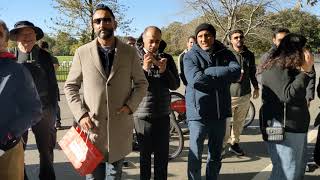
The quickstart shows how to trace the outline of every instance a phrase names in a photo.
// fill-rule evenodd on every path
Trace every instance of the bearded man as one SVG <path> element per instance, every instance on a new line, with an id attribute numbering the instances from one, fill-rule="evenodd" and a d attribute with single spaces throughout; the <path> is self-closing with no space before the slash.
<path id="1" fill-rule="evenodd" d="M 114 36 L 114 32 L 117 26 L 114 14 L 108 6 L 101 4 L 96 7 L 93 16 L 93 27 L 97 38 L 91 42 L 80 47 L 75 53 L 72 65 L 64 89 L 69 106 L 79 126 L 86 132 L 90 132 L 90 139 L 93 143 L 104 155 L 104 161 L 99 164 L 93 172 L 85 178 L 93 180 L 116 179 L 121 180 L 123 160 L 125 156 L 131 152 L 132 146 L 133 119 L 129 116 L 135 111 L 143 97 L 145 96 L 148 84 L 141 66 L 139 57 L 135 49 L 124 43 Z M 79 91 L 82 84 L 83 86 L 83 100 L 81 100 Z"/>

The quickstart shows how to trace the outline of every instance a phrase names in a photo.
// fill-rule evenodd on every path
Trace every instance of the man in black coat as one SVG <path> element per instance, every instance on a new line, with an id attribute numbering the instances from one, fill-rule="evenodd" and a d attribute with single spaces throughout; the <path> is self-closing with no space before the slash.
<path id="1" fill-rule="evenodd" d="M 319 167 L 320 165 L 320 112 L 316 118 L 314 125 L 314 126 L 318 126 L 318 131 L 317 138 L 314 151 L 314 161 Z M 318 98 L 320 98 L 320 86 L 318 83 L 317 90 Z"/>
<path id="2" fill-rule="evenodd" d="M 140 180 L 149 180 L 151 177 L 151 154 L 154 153 L 154 179 L 167 179 L 167 172 L 169 148 L 169 133 L 170 121 L 169 117 L 170 111 L 170 90 L 175 90 L 180 86 L 180 81 L 177 69 L 172 56 L 163 52 L 166 46 L 165 42 L 161 40 L 161 31 L 158 27 L 152 26 L 148 26 L 144 31 L 142 35 L 138 40 L 138 52 L 140 55 L 144 72 L 149 84 L 147 94 L 143 99 L 138 108 L 134 114 L 134 122 L 137 133 L 137 137 L 140 149 Z"/>
<path id="3" fill-rule="evenodd" d="M 23 64 L 28 69 L 32 76 L 41 101 L 43 115 L 40 122 L 33 126 L 32 128 L 40 155 L 40 172 L 39 176 L 40 180 L 55 180 L 55 174 L 53 166 L 53 151 L 56 141 L 55 116 L 55 107 L 57 100 L 58 87 L 53 64 L 52 62 L 51 55 L 47 52 L 39 47 L 36 43 L 39 40 L 44 36 L 43 31 L 38 27 L 34 26 L 34 24 L 28 21 L 19 21 L 14 25 L 14 29 L 10 30 L 10 39 L 17 42 L 17 47 L 14 52 L 17 58 L 17 62 Z M 26 131 L 24 138 L 24 142 L 27 143 L 28 131 Z"/>

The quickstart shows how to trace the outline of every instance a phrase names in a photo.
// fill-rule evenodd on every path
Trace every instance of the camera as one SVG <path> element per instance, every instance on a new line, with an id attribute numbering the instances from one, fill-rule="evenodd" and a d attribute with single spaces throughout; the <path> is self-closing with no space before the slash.
<path id="1" fill-rule="evenodd" d="M 158 61 L 162 59 L 163 58 L 165 58 L 165 54 L 164 53 L 160 53 L 156 55 L 155 59 Z"/>

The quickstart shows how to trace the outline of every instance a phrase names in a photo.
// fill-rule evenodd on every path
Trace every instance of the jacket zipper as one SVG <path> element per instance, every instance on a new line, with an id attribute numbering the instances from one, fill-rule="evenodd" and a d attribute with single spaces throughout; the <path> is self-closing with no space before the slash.
<path id="1" fill-rule="evenodd" d="M 218 121 L 220 118 L 220 112 L 219 99 L 219 94 L 217 89 L 216 91 L 216 97 L 217 107 L 217 111 Z"/>
<path id="2" fill-rule="evenodd" d="M 197 103 L 196 96 L 196 92 L 194 89 L 193 94 L 194 98 L 193 96 L 194 104 L 194 110 L 196 114 L 197 112 L 197 108 L 196 101 Z"/>
<path id="3" fill-rule="evenodd" d="M 221 115 L 220 114 L 220 108 L 219 99 L 219 95 L 218 90 L 214 90 L 216 91 L 216 96 L 217 110 L 217 117 L 219 121 Z M 213 54 L 212 57 L 211 56 L 209 57 L 212 58 L 211 61 L 213 61 L 213 57 L 212 59 L 213 56 L 214 58 L 215 54 Z M 220 65 L 218 64 L 218 60 L 216 60 L 216 66 Z"/>

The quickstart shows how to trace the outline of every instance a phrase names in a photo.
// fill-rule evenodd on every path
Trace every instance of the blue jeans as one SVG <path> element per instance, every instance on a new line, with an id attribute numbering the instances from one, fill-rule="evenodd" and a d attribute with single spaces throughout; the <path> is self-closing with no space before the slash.
<path id="1" fill-rule="evenodd" d="M 208 153 L 206 169 L 206 180 L 216 180 L 220 171 L 221 165 L 221 158 L 222 146 L 226 128 L 226 120 L 225 119 L 221 120 L 215 120 L 209 123 L 201 121 L 191 121 L 193 120 L 188 121 L 188 125 L 190 132 L 190 146 L 188 158 L 188 180 L 201 180 L 201 167 L 203 148 L 205 139 L 208 135 Z"/>
<path id="2" fill-rule="evenodd" d="M 122 173 L 122 169 L 124 158 L 115 162 L 110 164 L 110 163 L 105 162 L 98 164 L 98 165 L 94 171 L 90 174 L 86 175 L 86 180 L 121 180 Z"/>
<path id="3" fill-rule="evenodd" d="M 268 180 L 302 180 L 304 176 L 307 159 L 307 133 L 293 133 L 285 132 L 285 137 L 284 141 L 275 143 L 276 142 L 266 142 L 273 166 L 271 174 Z"/>

